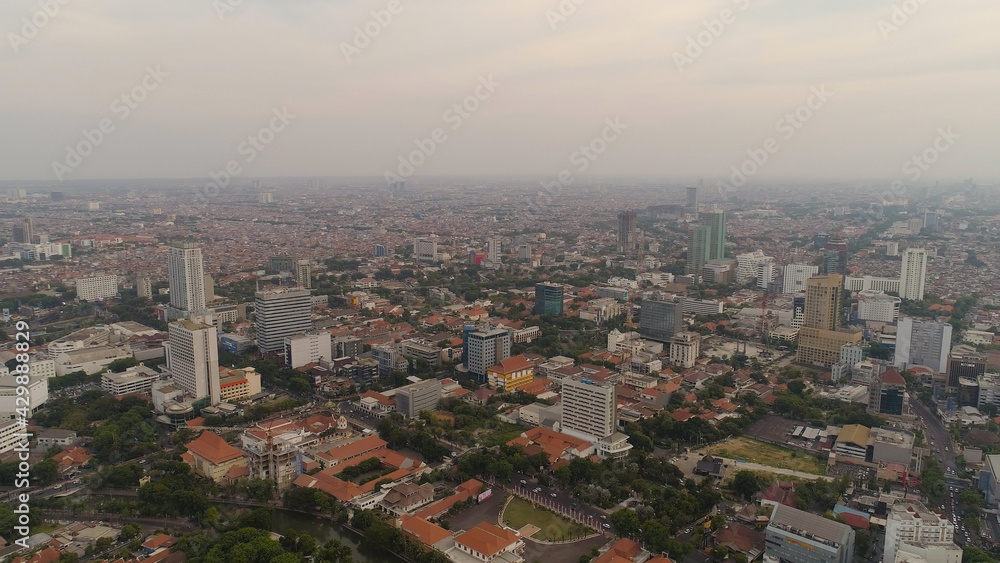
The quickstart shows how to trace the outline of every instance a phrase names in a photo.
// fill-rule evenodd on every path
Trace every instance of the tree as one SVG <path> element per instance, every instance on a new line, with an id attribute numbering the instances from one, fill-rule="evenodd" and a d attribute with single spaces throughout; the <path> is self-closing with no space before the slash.
<path id="1" fill-rule="evenodd" d="M 114 360 L 108 366 L 109 371 L 116 373 L 121 373 L 132 367 L 136 366 L 139 362 L 133 357 L 127 357 Z"/>
<path id="2" fill-rule="evenodd" d="M 634 537 L 640 532 L 641 523 L 637 514 L 633 509 L 621 509 L 611 515 L 610 519 L 614 530 L 616 534 L 622 537 Z"/>
<path id="3" fill-rule="evenodd" d="M 745 500 L 749 501 L 763 488 L 759 477 L 751 471 L 745 470 L 740 470 L 734 477 L 732 485 L 733 490 L 742 496 Z"/>

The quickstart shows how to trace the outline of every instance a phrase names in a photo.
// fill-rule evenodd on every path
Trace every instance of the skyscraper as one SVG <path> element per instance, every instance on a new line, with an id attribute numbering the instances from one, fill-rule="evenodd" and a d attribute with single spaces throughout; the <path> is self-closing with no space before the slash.
<path id="1" fill-rule="evenodd" d="M 948 357 L 951 350 L 952 325 L 934 320 L 922 320 L 909 317 L 903 317 L 898 320 L 896 346 L 894 363 L 897 368 L 904 369 L 913 365 L 920 365 L 928 367 L 939 373 L 947 371 Z"/>
<path id="2" fill-rule="evenodd" d="M 563 313 L 563 295 L 564 289 L 561 284 L 547 283 L 540 283 L 535 285 L 535 303 L 533 313 L 537 315 L 546 315 L 561 316 Z"/>
<path id="3" fill-rule="evenodd" d="M 702 221 L 709 229 L 709 240 L 706 255 L 708 260 L 720 260 L 725 258 L 726 226 L 726 215 L 724 211 L 714 211 L 703 214 Z"/>
<path id="4" fill-rule="evenodd" d="M 617 248 L 618 252 L 627 253 L 633 251 L 637 246 L 636 225 L 636 214 L 630 210 L 623 210 L 618 215 L 618 244 Z"/>
<path id="5" fill-rule="evenodd" d="M 669 342 L 673 336 L 683 330 L 683 299 L 677 303 L 647 299 L 643 301 L 640 314 L 640 336 L 662 342 Z"/>
<path id="6" fill-rule="evenodd" d="M 693 226 L 687 253 L 686 272 L 695 277 L 696 281 L 701 279 L 703 275 L 702 271 L 705 265 L 709 261 L 708 254 L 711 236 L 709 227 L 703 225 Z"/>
<path id="7" fill-rule="evenodd" d="M 136 276 L 136 286 L 137 296 L 140 298 L 152 299 L 152 285 L 151 278 L 147 275 L 140 275 L 142 274 Z"/>
<path id="8" fill-rule="evenodd" d="M 904 251 L 902 259 L 902 265 L 900 277 L 900 297 L 904 299 L 915 300 L 923 300 L 926 274 L 927 258 L 927 253 L 925 249 L 919 248 L 909 248 Z"/>
<path id="9" fill-rule="evenodd" d="M 212 405 L 221 402 L 221 395 L 217 341 L 217 331 L 210 318 L 195 318 L 191 320 L 183 319 L 172 322 L 168 325 L 169 341 L 166 347 L 166 366 L 173 375 L 175 383 L 198 399 L 209 397 Z"/>
<path id="10" fill-rule="evenodd" d="M 25 217 L 19 222 L 21 223 L 15 225 L 12 230 L 12 237 L 14 242 L 19 243 L 31 244 L 33 240 L 33 219 L 30 217 Z"/>
<path id="11" fill-rule="evenodd" d="M 501 329 L 467 331 L 464 335 L 467 342 L 467 366 L 470 374 L 476 381 L 485 382 L 487 378 L 487 370 L 511 356 L 511 335 L 507 330 Z"/>
<path id="12" fill-rule="evenodd" d="M 501 260 L 501 251 L 502 247 L 500 237 L 490 237 L 487 242 L 487 259 L 494 264 L 499 264 Z"/>
<path id="13" fill-rule="evenodd" d="M 836 274 L 830 274 L 826 276 L 809 278 L 806 283 L 806 297 L 803 323 L 804 327 L 835 331 L 840 325 L 843 294 L 843 276 Z"/>
<path id="14" fill-rule="evenodd" d="M 687 202 L 686 206 L 689 212 L 698 212 L 698 200 L 699 190 L 697 186 L 686 186 L 687 198 Z"/>
<path id="15" fill-rule="evenodd" d="M 203 259 L 201 249 L 197 244 L 189 243 L 182 243 L 168 247 L 167 251 L 169 284 L 170 290 L 170 305 L 177 309 L 190 312 L 202 311 L 206 309 Z"/>
<path id="16" fill-rule="evenodd" d="M 616 431 L 616 396 L 614 384 L 586 379 L 565 378 L 562 382 L 562 431 L 570 435 L 591 441 L 609 436 Z"/>
<path id="17" fill-rule="evenodd" d="M 783 293 L 795 295 L 805 290 L 806 281 L 819 273 L 819 268 L 813 265 L 799 264 L 789 264 L 784 267 L 783 280 Z"/>
<path id="18" fill-rule="evenodd" d="M 311 290 L 312 281 L 311 276 L 311 266 L 309 260 L 297 260 L 295 270 L 297 286 Z"/>
<path id="19" fill-rule="evenodd" d="M 257 344 L 261 352 L 284 352 L 284 338 L 312 330 L 311 309 L 311 299 L 309 290 L 302 288 L 282 288 L 280 289 L 256 292 L 256 300 L 255 321 Z"/>

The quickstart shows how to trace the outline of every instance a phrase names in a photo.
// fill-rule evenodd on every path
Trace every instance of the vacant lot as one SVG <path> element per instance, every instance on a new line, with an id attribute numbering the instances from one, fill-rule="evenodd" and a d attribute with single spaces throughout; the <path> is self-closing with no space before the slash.
<path id="1" fill-rule="evenodd" d="M 786 469 L 824 476 L 826 463 L 816 458 L 799 452 L 746 438 L 742 437 L 712 445 L 700 451 L 704 453 L 715 455 L 735 460 L 741 459 L 750 462 L 777 468 Z"/>
<path id="2" fill-rule="evenodd" d="M 584 537 L 592 533 L 589 529 L 546 510 L 540 508 L 536 508 L 529 502 L 515 497 L 507 506 L 502 515 L 504 523 L 514 529 L 520 529 L 527 524 L 531 524 L 539 528 L 539 531 L 531 536 L 534 539 L 545 541 L 558 541 Z"/>

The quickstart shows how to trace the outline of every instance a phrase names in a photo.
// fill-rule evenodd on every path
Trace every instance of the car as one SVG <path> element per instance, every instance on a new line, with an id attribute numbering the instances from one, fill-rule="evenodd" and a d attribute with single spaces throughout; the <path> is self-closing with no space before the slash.
<path id="1" fill-rule="evenodd" d="M 550 493 L 550 497 L 555 498 L 557 498 L 557 494 L 555 493 Z"/>
<path id="2" fill-rule="evenodd" d="M 521 481 L 520 479 L 520 484 L 525 485 L 527 484 L 527 481 L 522 479 Z"/>
<path id="3" fill-rule="evenodd" d="M 690 534 L 692 530 L 692 528 L 688 528 L 683 532 L 686 534 Z"/>
<path id="4" fill-rule="evenodd" d="M 537 487 L 533 489 L 532 492 L 537 493 L 541 492 L 541 488 L 539 487 Z"/>
<path id="5" fill-rule="evenodd" d="M 607 516 L 602 514 L 600 517 L 602 520 L 607 520 Z"/>
<path id="6" fill-rule="evenodd" d="M 606 529 L 610 529 L 611 526 L 608 523 L 604 523 L 603 526 Z"/>

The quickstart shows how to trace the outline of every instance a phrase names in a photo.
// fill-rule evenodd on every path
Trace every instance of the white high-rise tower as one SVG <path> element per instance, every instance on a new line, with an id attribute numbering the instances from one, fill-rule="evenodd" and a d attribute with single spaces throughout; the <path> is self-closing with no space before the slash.
<path id="1" fill-rule="evenodd" d="M 209 397 L 212 405 L 221 402 L 221 397 L 217 337 L 217 330 L 212 324 L 210 316 L 191 320 L 184 319 L 173 322 L 169 325 L 169 340 L 166 350 L 167 367 L 173 375 L 175 383 L 198 399 Z"/>
<path id="2" fill-rule="evenodd" d="M 926 274 L 927 260 L 927 253 L 925 249 L 919 248 L 909 248 L 903 252 L 900 280 L 900 297 L 904 299 L 915 300 L 923 300 Z"/>
<path id="3" fill-rule="evenodd" d="M 187 243 L 168 247 L 168 270 L 170 293 L 170 305 L 174 308 L 190 312 L 198 312 L 206 309 L 203 260 L 201 250 L 197 244 Z"/>

